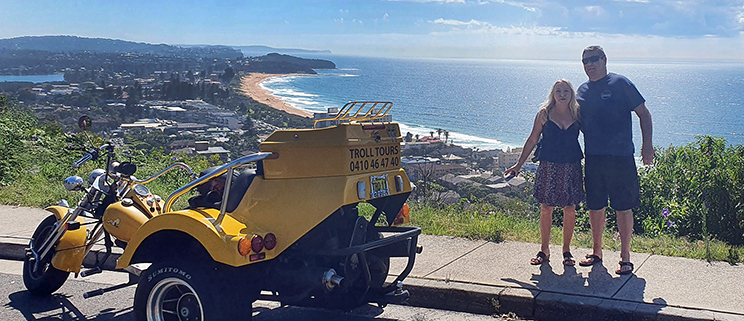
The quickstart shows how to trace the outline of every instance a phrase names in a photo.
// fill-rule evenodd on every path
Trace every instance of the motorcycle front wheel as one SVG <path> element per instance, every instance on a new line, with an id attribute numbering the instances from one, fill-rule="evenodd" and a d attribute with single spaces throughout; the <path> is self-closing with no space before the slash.
<path id="1" fill-rule="evenodd" d="M 25 285 L 29 292 L 35 295 L 48 295 L 59 289 L 64 283 L 69 276 L 69 272 L 59 270 L 53 267 L 51 263 L 51 259 L 54 253 L 48 254 L 46 259 L 37 262 L 33 255 L 26 255 L 23 267 L 23 280 Z M 35 252 L 39 253 L 41 246 L 54 230 L 54 226 L 57 221 L 55 216 L 51 215 L 42 221 L 37 228 L 32 236 L 31 247 Z"/>

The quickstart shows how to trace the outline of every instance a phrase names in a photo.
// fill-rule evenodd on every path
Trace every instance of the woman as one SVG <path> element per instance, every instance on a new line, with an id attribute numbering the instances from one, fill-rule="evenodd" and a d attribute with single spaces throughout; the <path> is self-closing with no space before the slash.
<path id="1" fill-rule="evenodd" d="M 581 160 L 583 156 L 578 140 L 580 126 L 579 119 L 579 106 L 576 100 L 574 88 L 568 80 L 562 79 L 554 83 L 546 101 L 542 103 L 535 119 L 532 131 L 523 148 L 518 163 L 504 172 L 505 176 L 517 176 L 522 166 L 542 135 L 540 161 L 535 178 L 534 196 L 541 205 L 540 230 L 542 244 L 541 249 L 531 261 L 531 265 L 539 265 L 548 261 L 550 256 L 549 245 L 553 211 L 555 207 L 562 207 L 564 212 L 563 229 L 563 265 L 573 266 L 575 262 L 570 252 L 570 246 L 575 224 L 576 205 L 585 199 Z"/>

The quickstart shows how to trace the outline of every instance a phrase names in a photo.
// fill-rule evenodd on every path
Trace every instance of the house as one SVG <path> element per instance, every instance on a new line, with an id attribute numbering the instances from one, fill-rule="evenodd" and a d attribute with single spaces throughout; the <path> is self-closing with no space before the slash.
<path id="1" fill-rule="evenodd" d="M 432 180 L 438 177 L 442 177 L 446 174 L 462 175 L 467 173 L 467 166 L 460 164 L 443 164 L 439 158 L 415 156 L 411 157 L 405 157 L 401 158 L 401 167 L 406 170 L 406 172 L 413 182 L 422 179 L 427 179 Z"/>
<path id="2" fill-rule="evenodd" d="M 213 155 L 219 155 L 220 161 L 225 162 L 229 161 L 229 151 L 221 147 L 209 146 L 209 143 L 206 141 L 196 141 L 195 146 L 193 150 L 195 154 L 201 155 L 209 158 Z"/>

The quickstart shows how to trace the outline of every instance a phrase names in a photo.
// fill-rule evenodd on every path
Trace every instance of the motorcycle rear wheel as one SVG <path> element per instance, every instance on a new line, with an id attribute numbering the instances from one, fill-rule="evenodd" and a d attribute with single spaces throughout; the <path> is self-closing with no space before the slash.
<path id="1" fill-rule="evenodd" d="M 46 259 L 37 263 L 32 255 L 27 255 L 24 260 L 23 271 L 23 280 L 26 287 L 31 294 L 42 296 L 48 295 L 59 289 L 64 283 L 69 276 L 69 272 L 59 270 L 53 267 L 51 263 L 51 258 L 55 255 L 52 252 Z M 42 244 L 54 230 L 54 226 L 57 221 L 55 216 L 51 215 L 41 222 L 35 231 L 32 238 L 31 247 L 38 253 Z"/>

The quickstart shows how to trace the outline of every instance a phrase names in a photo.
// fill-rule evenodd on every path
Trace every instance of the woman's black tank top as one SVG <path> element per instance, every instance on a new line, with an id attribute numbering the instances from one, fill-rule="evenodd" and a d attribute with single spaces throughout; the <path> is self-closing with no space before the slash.
<path id="1" fill-rule="evenodd" d="M 565 129 L 561 129 L 556 123 L 549 119 L 544 125 L 542 131 L 542 148 L 540 156 L 540 160 L 555 163 L 573 163 L 582 159 L 583 155 L 578 140 L 578 136 L 580 128 L 579 122 L 575 122 Z"/>

